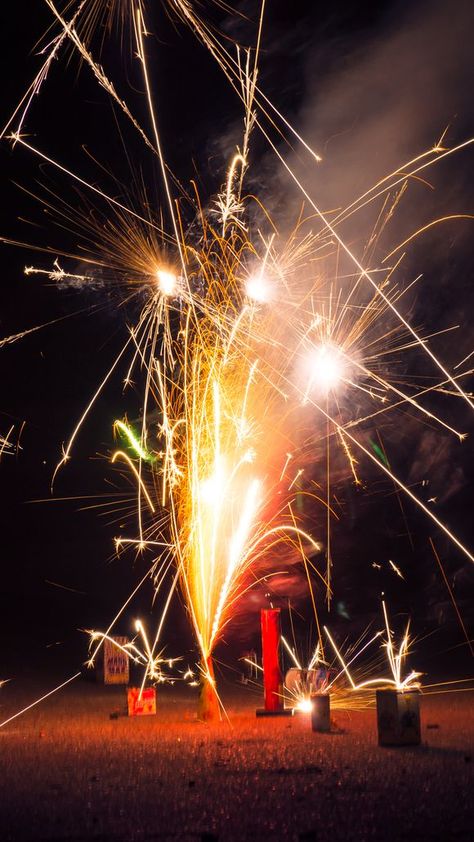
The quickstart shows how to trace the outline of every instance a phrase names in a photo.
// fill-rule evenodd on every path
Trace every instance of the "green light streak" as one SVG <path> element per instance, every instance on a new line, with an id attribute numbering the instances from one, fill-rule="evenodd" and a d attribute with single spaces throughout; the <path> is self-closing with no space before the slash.
<path id="1" fill-rule="evenodd" d="M 151 454 L 145 451 L 142 447 L 139 441 L 131 429 L 123 422 L 117 419 L 114 423 L 114 428 L 117 428 L 126 438 L 130 446 L 135 452 L 139 458 L 145 461 L 151 461 Z"/>
<path id="2" fill-rule="evenodd" d="M 369 439 L 370 443 L 371 446 L 375 453 L 383 464 L 384 464 L 389 468 L 391 467 L 390 466 L 385 454 L 380 446 L 376 443 Z"/>

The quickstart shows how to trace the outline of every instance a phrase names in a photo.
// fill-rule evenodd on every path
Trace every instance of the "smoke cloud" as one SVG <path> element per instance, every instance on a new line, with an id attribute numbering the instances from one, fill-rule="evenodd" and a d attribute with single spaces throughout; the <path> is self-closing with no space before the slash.
<path id="1" fill-rule="evenodd" d="M 468 0 L 456 0 L 450 3 L 434 2 L 402 5 L 377 32 L 358 41 L 348 40 L 346 44 L 316 41 L 308 46 L 305 91 L 297 122 L 298 129 L 307 142 L 323 157 L 323 164 L 312 168 L 313 176 L 308 179 L 308 159 L 291 154 L 287 162 L 306 183 L 320 207 L 328 209 L 345 205 L 404 162 L 436 143 L 449 125 L 446 142 L 449 146 L 466 137 L 472 120 L 472 92 L 474 80 L 474 64 L 472 60 L 472 34 L 474 30 L 474 5 Z M 334 50 L 341 60 L 335 63 Z"/>

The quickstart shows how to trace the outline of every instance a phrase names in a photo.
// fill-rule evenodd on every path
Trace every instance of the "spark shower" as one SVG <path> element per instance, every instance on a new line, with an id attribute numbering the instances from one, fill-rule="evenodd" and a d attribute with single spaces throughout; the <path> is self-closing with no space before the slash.
<path id="1" fill-rule="evenodd" d="M 452 219 L 470 219 L 469 214 L 448 215 L 420 225 L 402 242 L 387 243 L 386 233 L 413 180 L 428 179 L 431 168 L 472 143 L 471 138 L 450 149 L 445 138 L 406 161 L 345 207 L 325 214 L 304 180 L 292 171 L 283 139 L 304 152 L 310 172 L 325 163 L 266 95 L 258 82 L 266 15 L 271 13 L 271 3 L 259 6 L 253 46 L 233 44 L 205 18 L 206 7 L 182 0 L 162 2 L 163 12 L 190 29 L 219 66 L 242 105 L 242 138 L 230 152 L 222 189 L 215 197 L 200 196 L 195 183 L 184 189 L 165 161 L 167 128 L 161 125 L 154 98 L 159 84 L 150 70 L 150 50 L 157 50 L 146 0 L 85 0 L 60 7 L 48 0 L 52 27 L 42 47 L 40 69 L 3 130 L 2 137 L 67 178 L 100 212 L 88 214 L 59 199 L 53 208 L 59 221 L 77 234 L 77 254 L 46 247 L 26 274 L 43 276 L 60 285 L 110 283 L 124 300 L 141 303 L 121 350 L 91 396 L 67 440 L 52 481 L 73 456 L 80 432 L 110 378 L 123 376 L 124 387 L 141 381 L 141 425 L 130 424 L 125 417 L 110 420 L 120 442 L 110 459 L 130 475 L 136 487 L 136 522 L 116 540 L 117 551 L 132 550 L 150 554 L 149 577 L 165 596 L 154 639 L 146 642 L 145 662 L 155 663 L 174 589 L 179 586 L 200 651 L 201 713 L 204 718 L 217 715 L 218 702 L 212 657 L 218 640 L 228 631 L 242 596 L 264 577 L 268 582 L 292 563 L 302 564 L 316 620 L 318 601 L 332 599 L 331 523 L 341 516 L 332 488 L 335 451 L 344 456 L 346 481 L 363 490 L 365 465 L 373 465 L 472 562 L 472 552 L 392 468 L 382 451 L 370 447 L 364 434 L 383 418 L 397 423 L 398 413 L 407 411 L 462 441 L 465 434 L 431 408 L 430 397 L 439 390 L 474 409 L 470 393 L 465 390 L 469 359 L 452 368 L 432 352 L 430 325 L 419 329 L 411 323 L 405 303 L 420 276 L 406 277 L 404 260 L 414 239 Z M 30 133 L 32 102 L 48 96 L 48 78 L 73 50 L 135 134 L 134 145 L 155 162 L 161 185 L 162 206 L 151 207 L 145 194 L 140 205 L 134 193 L 122 201 L 57 160 Z M 261 133 L 276 164 L 295 185 L 294 225 L 288 231 L 247 187 L 253 133 Z M 113 71 L 128 47 L 141 70 L 142 91 L 132 95 L 147 105 L 147 125 L 138 121 L 132 104 L 118 92 Z M 345 239 L 345 224 L 370 207 L 376 221 L 354 247 Z M 106 39 L 113 47 L 114 62 L 102 66 L 100 49 Z M 429 366 L 430 378 L 417 386 L 417 372 Z M 109 634 L 123 610 L 122 606 L 104 634 Z"/>

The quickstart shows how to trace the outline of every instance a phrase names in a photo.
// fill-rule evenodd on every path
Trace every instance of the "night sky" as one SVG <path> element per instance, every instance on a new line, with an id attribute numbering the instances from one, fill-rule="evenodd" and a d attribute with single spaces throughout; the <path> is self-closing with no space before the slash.
<path id="1" fill-rule="evenodd" d="M 124 341 L 127 327 L 137 317 L 139 301 L 124 304 L 119 290 L 98 280 L 94 288 L 60 287 L 43 276 L 23 276 L 25 264 L 50 269 L 55 249 L 77 253 L 78 236 L 46 203 L 59 207 L 62 200 L 81 210 L 90 201 L 102 213 L 106 206 L 25 150 L 2 142 L 2 237 L 48 248 L 50 255 L 2 243 L 2 296 L 0 338 L 58 319 L 54 324 L 0 350 L 2 378 L 0 433 L 24 425 L 16 456 L 4 455 L 0 463 L 1 515 L 0 678 L 17 675 L 40 663 L 57 672 L 85 660 L 88 639 L 78 629 L 105 627 L 147 568 L 148 559 L 126 553 L 116 559 L 112 539 L 121 532 L 133 533 L 133 520 L 127 512 L 134 491 L 105 461 L 113 446 L 112 422 L 117 417 L 139 418 L 140 387 L 123 394 L 120 377 L 112 379 L 80 432 L 71 461 L 59 475 L 51 498 L 50 483 L 62 446 Z M 269 0 L 263 38 L 260 84 L 287 117 L 322 152 L 327 163 L 311 177 L 311 189 L 325 208 L 351 199 L 392 168 L 435 142 L 449 124 L 447 144 L 453 146 L 473 134 L 472 5 L 468 2 L 334 2 L 327 5 Z M 339 639 L 356 634 L 379 615 L 382 590 L 400 623 L 410 614 L 420 641 L 420 664 L 434 668 L 438 655 L 465 675 L 472 663 L 427 539 L 432 536 L 446 565 L 446 572 L 472 636 L 474 626 L 472 565 L 406 500 L 401 508 L 393 487 L 369 465 L 361 464 L 367 490 L 358 493 L 348 479 L 337 485 L 345 515 L 334 529 L 334 599 L 329 621 Z M 238 101 L 211 58 L 185 27 L 154 2 L 148 51 L 166 160 L 183 185 L 196 178 L 205 205 L 222 184 L 228 159 L 239 140 L 241 114 Z M 139 199 L 139 182 L 155 209 L 163 203 L 156 163 L 68 47 L 68 61 L 56 62 L 39 99 L 31 107 L 25 130 L 35 146 L 125 202 Z M 473 547 L 472 522 L 474 416 L 459 399 L 438 397 L 429 406 L 470 436 L 462 445 L 442 431 L 434 432 L 408 412 L 377 427 L 395 471 L 426 501 L 436 496 L 436 512 L 468 546 Z M 472 221 L 436 230 L 412 249 L 407 264 L 425 277 L 411 304 L 410 320 L 432 332 L 459 323 L 460 330 L 437 338 L 432 346 L 449 368 L 473 350 Z M 2 5 L 2 126 L 32 79 L 41 61 L 33 48 L 52 20 L 45 3 Z M 418 190 L 396 224 L 395 240 L 437 213 L 472 213 L 472 151 L 466 150 L 431 174 L 434 190 Z M 257 132 L 251 149 L 249 181 L 282 221 L 298 207 L 298 197 Z M 126 27 L 117 38 L 106 38 L 101 61 L 141 123 L 149 126 L 139 73 L 128 49 L 130 34 Z M 229 661 L 258 640 L 258 607 L 265 604 L 263 590 L 249 610 L 241 612 L 220 651 Z M 258 4 L 239 2 L 240 19 L 206 2 L 207 14 L 232 38 L 252 43 Z M 181 604 L 176 598 L 164 636 L 172 653 L 192 650 L 192 636 Z M 151 621 L 153 592 L 148 583 L 116 629 L 127 635 L 135 615 Z M 303 156 L 281 143 L 280 149 L 300 174 L 306 165 Z M 80 272 L 80 262 L 61 258 L 62 267 Z M 387 565 L 393 559 L 405 573 L 402 582 Z M 298 610 L 309 619 L 311 607 L 300 599 Z M 123 39 L 122 60 L 116 46 Z M 361 232 L 349 231 L 354 243 Z"/>

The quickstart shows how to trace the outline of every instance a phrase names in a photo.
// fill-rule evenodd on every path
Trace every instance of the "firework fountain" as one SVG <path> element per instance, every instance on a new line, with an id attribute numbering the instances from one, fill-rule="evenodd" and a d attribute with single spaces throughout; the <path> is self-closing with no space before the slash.
<path id="1" fill-rule="evenodd" d="M 69 460 L 80 428 L 119 363 L 127 360 L 126 386 L 138 370 L 143 381 L 141 430 L 120 419 L 114 425 L 124 444 L 113 453 L 112 461 L 126 466 L 137 487 L 137 532 L 117 538 L 117 548 L 130 546 L 153 553 L 152 573 L 157 589 L 171 581 L 156 636 L 149 646 L 148 660 L 152 665 L 173 591 L 180 586 L 199 649 L 201 679 L 200 716 L 208 720 L 220 715 L 212 656 L 244 593 L 263 577 L 279 573 L 289 559 L 302 562 L 316 616 L 316 591 L 331 601 L 331 522 L 336 515 L 331 490 L 331 458 L 336 446 L 344 456 L 347 476 L 360 485 L 358 462 L 363 459 L 376 465 L 472 562 L 474 557 L 455 535 L 357 434 L 375 418 L 406 407 L 462 440 L 464 434 L 426 408 L 420 396 L 446 387 L 473 408 L 461 384 L 466 371 L 452 375 L 403 313 L 404 288 L 396 276 L 405 242 L 381 255 L 375 250 L 409 180 L 453 152 L 438 145 L 404 164 L 329 221 L 299 181 L 298 186 L 312 219 L 300 215 L 291 233 L 282 232 L 258 199 L 244 194 L 251 131 L 259 129 L 290 176 L 297 180 L 270 135 L 268 126 L 276 123 L 308 151 L 313 162 L 320 159 L 258 88 L 258 68 L 264 9 L 262 4 L 255 48 L 234 53 L 187 1 L 169 3 L 210 52 L 243 102 L 243 138 L 231 160 L 221 193 L 204 209 L 196 191 L 192 201 L 192 225 L 175 199 L 161 144 L 146 53 L 147 9 L 144 1 L 106 3 L 82 0 L 66 17 L 47 0 L 59 30 L 46 53 L 43 66 L 4 130 L 15 145 L 21 145 L 108 203 L 109 213 L 100 223 L 81 220 L 80 237 L 89 267 L 88 273 L 68 272 L 57 259 L 54 267 L 28 267 L 27 274 L 43 274 L 60 283 L 92 280 L 96 266 L 119 287 L 132 281 L 145 293 L 145 301 L 121 351 L 85 409 L 64 449 L 58 468 Z M 33 96 L 40 92 L 53 61 L 69 41 L 160 164 L 169 230 L 147 209 L 124 205 L 55 161 L 25 138 L 23 128 Z M 95 58 L 91 46 L 95 30 L 106 14 L 130 27 L 141 69 L 151 128 L 149 135 L 139 124 Z M 342 238 L 341 223 L 369 203 L 379 201 L 383 204 L 363 258 L 357 257 Z M 424 357 L 433 368 L 432 384 L 421 389 L 403 383 L 392 361 L 405 353 Z M 304 493 L 317 513 L 315 534 L 295 505 L 296 491 L 303 476 Z M 69 212 L 68 225 L 78 224 Z"/>

